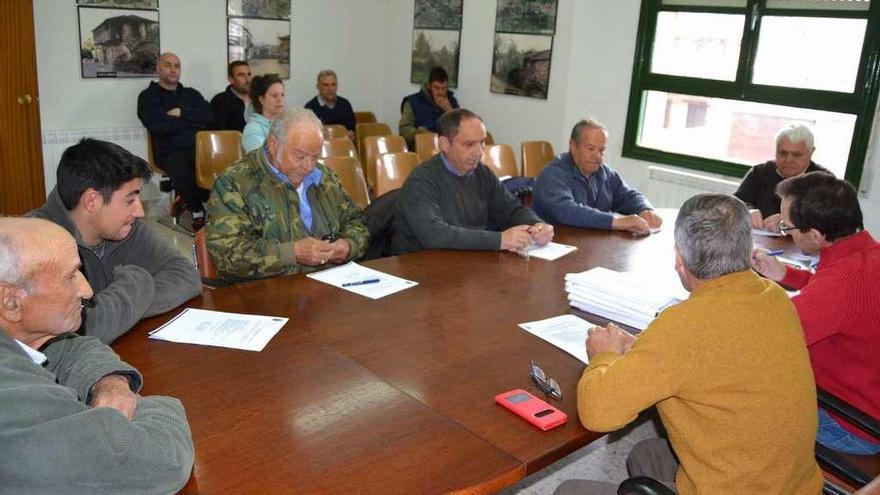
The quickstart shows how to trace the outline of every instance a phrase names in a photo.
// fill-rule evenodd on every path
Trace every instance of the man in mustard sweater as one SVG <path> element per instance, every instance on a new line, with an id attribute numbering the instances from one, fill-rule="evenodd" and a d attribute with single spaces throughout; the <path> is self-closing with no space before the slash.
<path id="1" fill-rule="evenodd" d="M 744 204 L 729 195 L 706 194 L 693 197 L 684 203 L 675 224 L 675 267 L 685 288 L 692 292 L 689 299 L 664 311 L 637 339 L 612 324 L 591 329 L 586 345 L 590 361 L 578 385 L 578 413 L 583 426 L 594 431 L 614 431 L 634 420 L 639 412 L 655 404 L 670 440 L 652 439 L 636 444 L 627 462 L 631 476 L 651 476 L 683 494 L 706 493 L 821 494 L 822 478 L 813 456 L 817 425 L 815 385 L 799 320 L 786 293 L 777 284 L 763 279 L 750 270 L 751 218 Z M 617 494 L 615 485 L 591 481 L 573 480 L 561 484 L 556 494 Z"/>

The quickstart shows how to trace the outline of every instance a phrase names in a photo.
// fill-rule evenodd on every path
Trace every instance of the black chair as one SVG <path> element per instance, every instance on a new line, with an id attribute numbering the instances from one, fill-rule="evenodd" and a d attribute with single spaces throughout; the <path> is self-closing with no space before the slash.
<path id="1" fill-rule="evenodd" d="M 863 456 L 840 453 L 822 445 L 816 442 L 816 458 L 821 468 L 854 488 L 859 488 L 865 486 L 880 475 L 880 454 L 871 456 Z M 819 406 L 827 411 L 834 413 L 873 437 L 880 440 L 880 422 L 839 398 L 818 387 L 817 392 Z"/>

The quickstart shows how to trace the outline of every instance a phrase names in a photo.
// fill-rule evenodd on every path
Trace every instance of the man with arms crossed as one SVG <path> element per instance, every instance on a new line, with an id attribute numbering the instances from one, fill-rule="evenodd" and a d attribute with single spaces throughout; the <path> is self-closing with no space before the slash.
<path id="1" fill-rule="evenodd" d="M 524 206 L 510 193 L 487 166 L 481 163 L 486 135 L 485 127 L 480 117 L 467 109 L 459 109 L 443 114 L 438 123 L 440 153 L 416 168 L 406 180 L 396 204 L 395 229 L 392 240 L 392 251 L 397 254 L 432 249 L 503 250 L 522 252 L 532 244 L 545 245 L 553 239 L 553 227 L 544 223 L 530 208 Z"/>
<path id="2" fill-rule="evenodd" d="M 143 376 L 96 339 L 72 334 L 80 325 L 82 301 L 93 293 L 80 271 L 76 242 L 63 228 L 41 219 L 0 218 L 0 481 L 0 493 L 137 494 L 177 492 L 188 480 L 195 456 L 190 431 L 181 402 L 169 397 L 139 397 Z"/>
<path id="3" fill-rule="evenodd" d="M 649 476 L 675 488 L 679 494 L 821 494 L 823 478 L 813 456 L 817 423 L 815 386 L 799 320 L 784 289 L 751 271 L 751 218 L 743 203 L 730 195 L 702 194 L 685 201 L 675 222 L 675 268 L 684 287 L 692 293 L 688 299 L 663 311 L 636 339 L 612 324 L 591 329 L 586 343 L 589 362 L 578 384 L 578 415 L 584 427 L 593 431 L 614 431 L 634 420 L 640 411 L 655 405 L 670 440 L 656 438 L 637 443 L 626 462 L 631 476 Z M 557 489 L 557 494 L 617 494 L 615 485 L 589 481 L 567 481 Z"/>
<path id="4" fill-rule="evenodd" d="M 762 250 L 756 250 L 752 265 L 758 272 L 771 279 L 801 291 L 792 299 L 801 321 L 817 384 L 824 389 L 880 421 L 880 369 L 876 361 L 880 353 L 880 303 L 880 245 L 863 226 L 862 214 L 855 188 L 849 183 L 822 172 L 814 172 L 784 180 L 776 188 L 781 199 L 781 220 L 778 227 L 789 234 L 802 253 L 821 255 L 815 273 L 785 265 Z M 870 455 L 880 453 L 880 441 L 820 408 L 818 442 L 833 449 L 851 454 Z"/>
<path id="5" fill-rule="evenodd" d="M 98 338 L 107 345 L 127 331 L 143 318 L 165 312 L 201 293 L 201 280 L 191 261 L 184 257 L 167 241 L 161 238 L 140 220 L 145 215 L 139 193 L 151 175 L 146 162 L 116 144 L 92 139 L 85 139 L 65 150 L 58 165 L 56 186 L 42 207 L 28 214 L 52 221 L 61 226 L 76 240 L 82 272 L 95 292 L 94 305 L 85 311 L 84 333 Z"/>
<path id="6" fill-rule="evenodd" d="M 576 227 L 611 230 L 624 230 L 640 234 L 647 234 L 661 226 L 662 220 L 642 193 L 629 187 L 618 173 L 603 162 L 608 135 L 607 127 L 592 119 L 580 120 L 572 129 L 569 153 L 561 154 L 545 167 L 537 179 L 533 194 L 533 207 L 538 215 L 552 222 Z"/>

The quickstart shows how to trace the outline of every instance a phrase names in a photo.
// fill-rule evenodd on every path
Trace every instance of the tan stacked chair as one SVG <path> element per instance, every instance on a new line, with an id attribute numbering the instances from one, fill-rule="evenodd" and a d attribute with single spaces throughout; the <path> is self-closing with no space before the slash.
<path id="1" fill-rule="evenodd" d="M 487 131 L 487 135 L 485 140 L 485 144 L 486 146 L 490 146 L 495 144 L 494 139 L 492 133 Z"/>
<path id="2" fill-rule="evenodd" d="M 364 164 L 367 165 L 364 161 L 364 138 L 371 136 L 381 136 L 393 134 L 387 124 L 381 123 L 357 123 L 355 127 L 358 155 Z"/>
<path id="3" fill-rule="evenodd" d="M 197 185 L 202 188 L 210 190 L 217 176 L 226 168 L 243 157 L 241 145 L 241 132 L 234 130 L 224 130 L 220 131 L 199 131 L 196 135 L 196 161 L 195 168 Z"/>
<path id="4" fill-rule="evenodd" d="M 377 161 L 382 154 L 394 152 L 409 151 L 403 136 L 393 135 L 371 136 L 367 136 L 364 140 L 364 151 L 362 157 L 368 183 L 372 186 L 376 186 L 376 179 Z"/>
<path id="5" fill-rule="evenodd" d="M 348 138 L 348 131 L 343 125 L 335 124 L 333 125 L 324 125 L 322 131 L 323 129 L 324 140 L 328 140 L 338 138 Z"/>
<path id="6" fill-rule="evenodd" d="M 503 144 L 485 146 L 482 160 L 498 177 L 507 176 L 515 176 L 519 175 L 515 157 L 513 150 L 509 145 Z"/>
<path id="7" fill-rule="evenodd" d="M 333 139 L 325 140 L 322 145 L 321 158 L 332 157 L 346 157 L 357 158 L 357 151 L 353 142 L 347 138 L 335 138 Z"/>
<path id="8" fill-rule="evenodd" d="M 375 187 L 374 188 L 375 196 L 380 196 L 392 190 L 402 187 L 406 179 L 409 175 L 421 162 L 419 157 L 416 153 L 404 151 L 402 152 L 394 152 L 382 154 L 378 162 L 378 167 Z"/>
<path id="9" fill-rule="evenodd" d="M 555 157 L 552 144 L 546 141 L 523 141 L 521 144 L 521 161 L 523 169 L 523 175 L 527 177 L 537 177 L 543 169 Z"/>
<path id="10" fill-rule="evenodd" d="M 339 178 L 344 188 L 357 206 L 362 209 L 370 204 L 370 200 L 369 193 L 362 169 L 356 158 L 348 156 L 331 156 L 323 159 L 322 163 L 326 166 L 334 171 Z"/>
<path id="11" fill-rule="evenodd" d="M 377 119 L 374 113 L 369 111 L 364 111 L 360 112 L 355 112 L 355 119 L 356 123 L 376 123 Z"/>
<path id="12" fill-rule="evenodd" d="M 419 156 L 422 162 L 427 161 L 439 152 L 438 135 L 437 133 L 429 132 L 423 132 L 415 134 L 415 151 Z"/>

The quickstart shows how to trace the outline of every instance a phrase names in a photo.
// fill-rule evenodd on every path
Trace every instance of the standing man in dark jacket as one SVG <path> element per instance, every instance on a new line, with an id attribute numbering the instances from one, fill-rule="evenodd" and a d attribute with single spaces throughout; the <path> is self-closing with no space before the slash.
<path id="1" fill-rule="evenodd" d="M 28 215 L 50 220 L 67 230 L 76 241 L 82 271 L 95 293 L 94 305 L 85 310 L 84 334 L 97 337 L 107 345 L 126 332 L 142 318 L 165 312 L 201 293 L 201 281 L 191 261 L 182 256 L 170 243 L 160 237 L 139 220 L 144 214 L 139 195 L 144 183 L 151 175 L 145 161 L 115 144 L 91 139 L 86 139 L 64 151 L 58 167 L 56 188 L 50 193 L 46 204 Z"/>
<path id="2" fill-rule="evenodd" d="M 251 69 L 246 61 L 236 60 L 229 64 L 227 70 L 229 84 L 224 91 L 219 93 L 212 98 L 211 103 L 215 116 L 214 128 L 220 130 L 235 130 L 242 132 L 253 111 L 250 96 Z"/>
<path id="3" fill-rule="evenodd" d="M 437 120 L 446 112 L 459 108 L 459 104 L 454 96 L 453 92 L 448 90 L 448 74 L 444 68 L 439 66 L 431 69 L 427 83 L 420 91 L 404 98 L 401 103 L 401 117 L 399 125 L 399 134 L 404 137 L 409 147 L 414 149 L 414 135 L 419 132 L 437 132 Z"/>
<path id="4" fill-rule="evenodd" d="M 137 109 L 138 117 L 149 132 L 157 165 L 168 173 L 175 188 L 182 198 L 193 217 L 193 229 L 197 230 L 204 225 L 204 208 L 203 203 L 207 201 L 208 191 L 197 187 L 195 179 L 195 133 L 201 130 L 210 129 L 214 122 L 214 113 L 210 105 L 196 89 L 184 87 L 180 82 L 181 66 L 179 58 L 174 53 L 166 52 L 160 56 L 157 66 L 158 82 L 154 81 L 139 94 Z"/>

